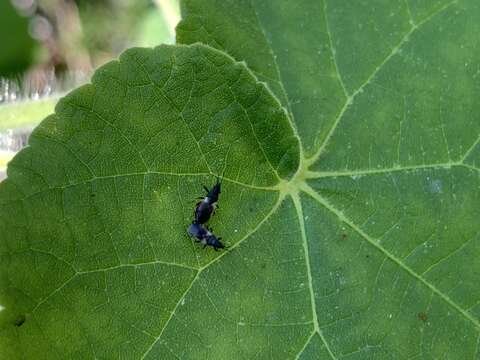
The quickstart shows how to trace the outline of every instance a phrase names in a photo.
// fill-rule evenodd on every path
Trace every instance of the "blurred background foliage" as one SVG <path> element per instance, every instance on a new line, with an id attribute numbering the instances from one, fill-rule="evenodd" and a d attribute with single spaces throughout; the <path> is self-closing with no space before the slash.
<path id="1" fill-rule="evenodd" d="M 127 48 L 135 46 L 153 46 L 163 43 L 174 43 L 174 28 L 179 19 L 179 12 L 177 0 L 0 0 L 0 36 L 2 44 L 0 55 L 0 78 L 17 81 L 18 90 L 10 88 L 11 94 L 15 91 L 20 95 L 26 96 L 36 92 L 38 97 L 49 91 L 48 86 L 53 80 L 71 82 L 88 78 L 94 69 L 117 56 Z M 15 96 L 7 98 L 4 90 L 0 102 L 16 100 Z M 62 86 L 69 86 L 63 82 Z"/>
<path id="2" fill-rule="evenodd" d="M 34 46 L 34 41 L 28 31 L 28 19 L 18 16 L 15 9 L 10 2 L 4 0 L 0 2 L 0 34 L 6 34 L 2 39 L 2 44 L 0 54 L 0 74 L 4 76 L 10 76 L 26 69 L 31 62 Z"/>
<path id="3" fill-rule="evenodd" d="M 137 46 L 155 46 L 160 44 L 174 42 L 174 29 L 180 18 L 178 0 L 0 0 L 0 40 L 2 45 L 0 49 L 0 180 L 4 175 L 6 163 L 25 143 L 29 133 L 36 124 L 53 111 L 57 99 L 66 92 L 88 81 L 94 69 L 116 57 L 127 48 Z"/>

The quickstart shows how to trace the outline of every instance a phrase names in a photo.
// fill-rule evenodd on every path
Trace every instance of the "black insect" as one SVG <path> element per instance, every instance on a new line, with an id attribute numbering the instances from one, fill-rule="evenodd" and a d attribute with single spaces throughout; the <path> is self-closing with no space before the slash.
<path id="1" fill-rule="evenodd" d="M 199 199 L 203 199 L 196 204 L 195 213 L 195 222 L 201 224 L 205 224 L 218 207 L 218 201 L 219 195 L 221 191 L 221 183 L 218 177 L 216 183 L 210 190 L 205 185 L 204 188 L 207 193 L 205 197 Z"/>
<path id="2" fill-rule="evenodd" d="M 217 238 L 211 231 L 211 230 L 194 221 L 188 228 L 188 232 L 191 236 L 195 238 L 195 241 L 203 244 L 205 249 L 206 246 L 212 246 L 217 252 L 219 248 L 220 249 L 225 248 L 224 244 L 220 243 L 221 237 Z"/>

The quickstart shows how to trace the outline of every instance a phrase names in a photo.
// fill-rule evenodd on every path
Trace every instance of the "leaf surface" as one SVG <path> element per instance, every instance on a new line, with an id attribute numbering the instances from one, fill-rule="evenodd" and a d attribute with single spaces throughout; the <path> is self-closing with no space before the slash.
<path id="1" fill-rule="evenodd" d="M 265 86 L 258 83 L 247 68 L 219 51 L 200 45 L 188 46 L 162 46 L 155 49 L 131 49 L 119 59 L 97 70 L 91 84 L 81 87 L 61 100 L 56 109 L 31 135 L 28 147 L 17 155 L 8 167 L 8 179 L 0 185 L 1 276 L 2 356 L 8 358 L 78 358 L 141 357 L 162 337 L 184 294 L 202 296 L 194 287 L 209 277 L 208 270 L 249 236 L 279 204 L 278 186 L 292 177 L 298 167 L 299 145 L 286 114 Z M 211 223 L 217 233 L 223 235 L 232 250 L 227 253 L 203 251 L 188 238 L 186 230 L 193 217 L 195 199 L 203 193 L 202 184 L 211 185 L 217 174 L 223 174 L 222 205 L 222 216 Z"/>
<path id="2" fill-rule="evenodd" d="M 189 45 L 129 50 L 119 60 L 98 70 L 92 82 L 67 96 L 33 134 L 28 148 L 11 161 L 8 180 L 0 185 L 1 281 L 0 354 L 8 358 L 172 358 L 429 359 L 475 359 L 479 357 L 480 193 L 480 125 L 476 95 L 480 85 L 478 45 L 480 6 L 476 1 L 375 1 L 351 4 L 329 1 L 188 1 L 183 2 L 184 21 L 177 27 L 177 41 Z M 196 247 L 185 233 L 203 184 L 210 186 L 221 173 L 224 177 L 219 209 L 209 224 L 230 248 L 217 253 Z"/>
<path id="3" fill-rule="evenodd" d="M 480 325 L 478 277 L 480 273 L 480 263 L 476 260 L 480 254 L 480 182 L 479 178 L 480 134 L 479 106 L 476 100 L 480 85 L 477 73 L 480 59 L 477 53 L 480 8 L 476 1 L 376 1 L 348 3 L 329 1 L 210 1 L 186 0 L 183 4 L 184 19 L 177 29 L 177 41 L 185 43 L 201 41 L 229 53 L 239 61 L 245 61 L 259 79 L 264 80 L 289 112 L 302 143 L 303 151 L 299 173 L 292 185 L 292 194 L 303 235 L 313 312 L 313 331 L 296 354 L 299 358 L 367 359 L 378 358 L 477 358 Z"/>

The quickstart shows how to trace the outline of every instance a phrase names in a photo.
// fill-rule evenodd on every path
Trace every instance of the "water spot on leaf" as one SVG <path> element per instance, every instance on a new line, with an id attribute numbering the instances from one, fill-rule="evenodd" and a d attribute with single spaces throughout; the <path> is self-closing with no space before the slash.
<path id="1" fill-rule="evenodd" d="M 441 180 L 437 180 L 439 179 L 435 180 L 434 180 L 429 183 L 429 191 L 432 193 L 442 193 L 442 184 Z"/>

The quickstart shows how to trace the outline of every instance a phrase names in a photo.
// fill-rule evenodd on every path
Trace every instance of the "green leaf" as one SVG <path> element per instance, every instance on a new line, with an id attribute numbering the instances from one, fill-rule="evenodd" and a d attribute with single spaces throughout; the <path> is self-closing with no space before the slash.
<path id="1" fill-rule="evenodd" d="M 278 190 L 298 169 L 299 145 L 286 114 L 265 86 L 259 83 L 246 67 L 220 52 L 202 45 L 128 50 L 119 60 L 97 70 L 91 84 L 82 87 L 60 100 L 55 113 L 42 122 L 31 135 L 28 148 L 20 152 L 8 166 L 8 179 L 0 185 L 1 281 L 0 303 L 5 309 L 1 311 L 0 358 L 38 358 L 40 353 L 46 358 L 139 357 L 155 345 L 162 345 L 155 339 L 171 331 L 168 325 L 184 293 L 203 297 L 201 283 L 210 279 L 209 273 L 263 222 L 281 204 Z M 223 234 L 232 251 L 221 253 L 200 250 L 187 236 L 186 229 L 192 220 L 196 197 L 203 193 L 202 184 L 211 184 L 219 173 L 223 175 L 222 213 L 212 223 L 217 234 Z M 206 311 L 198 313 L 207 318 L 211 315 Z M 17 325 L 24 316 L 25 323 Z"/>
<path id="2" fill-rule="evenodd" d="M 478 358 L 480 315 L 478 278 L 480 271 L 480 194 L 479 190 L 480 128 L 478 100 L 480 57 L 473 49 L 479 47 L 480 7 L 477 1 L 374 1 L 364 2 L 304 1 L 217 1 L 205 2 L 188 0 L 183 3 L 184 21 L 177 27 L 177 40 L 184 43 L 204 42 L 227 52 L 240 61 L 245 61 L 259 79 L 264 80 L 289 111 L 303 144 L 302 167 L 292 185 L 301 193 L 293 194 L 305 246 L 314 324 L 311 338 L 304 340 L 304 348 L 295 351 L 303 358 L 411 358 Z"/>
<path id="3" fill-rule="evenodd" d="M 0 37 L 1 41 L 0 62 L 0 76 L 11 76 L 23 71 L 27 68 L 31 61 L 35 43 L 28 33 L 28 20 L 19 16 L 11 4 L 9 0 L 2 0 L 0 3 Z"/>
<path id="4" fill-rule="evenodd" d="M 235 359 L 239 358 L 362 359 L 474 359 L 479 357 L 480 275 L 480 130 L 478 94 L 480 6 L 476 0 L 363 2 L 190 0 L 183 3 L 184 20 L 177 28 L 177 41 L 189 44 L 200 42 L 208 44 L 130 50 L 118 61 L 98 70 L 92 83 L 67 96 L 33 134 L 29 146 L 9 164 L 9 179 L 0 185 L 0 305 L 0 356 L 7 358 L 62 358 Z M 220 207 L 209 223 L 230 247 L 221 253 L 199 248 L 185 235 L 202 184 L 210 185 L 223 173 Z"/>

